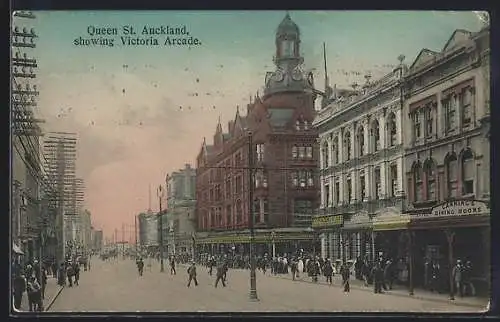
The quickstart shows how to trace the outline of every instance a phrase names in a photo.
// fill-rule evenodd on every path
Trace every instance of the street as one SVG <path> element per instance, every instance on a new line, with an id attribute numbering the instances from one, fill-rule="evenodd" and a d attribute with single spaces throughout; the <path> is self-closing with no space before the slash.
<path id="1" fill-rule="evenodd" d="M 158 262 L 154 261 L 151 270 L 146 265 L 143 277 L 138 276 L 134 260 L 113 260 L 105 262 L 95 259 L 91 270 L 81 276 L 80 286 L 64 289 L 50 309 L 51 312 L 184 312 L 339 312 L 360 312 L 365 311 L 382 312 L 477 312 L 483 310 L 469 306 L 463 306 L 451 303 L 383 294 L 376 294 L 354 288 L 346 295 L 339 286 L 316 285 L 267 276 L 257 271 L 257 291 L 260 301 L 252 302 L 248 300 L 249 286 L 249 272 L 241 270 L 229 270 L 227 287 L 214 288 L 215 276 L 210 277 L 205 267 L 197 266 L 199 287 L 186 288 L 187 280 L 186 266 L 181 265 L 177 266 L 177 276 L 170 275 L 170 269 L 166 260 L 164 273 L 160 273 Z"/>

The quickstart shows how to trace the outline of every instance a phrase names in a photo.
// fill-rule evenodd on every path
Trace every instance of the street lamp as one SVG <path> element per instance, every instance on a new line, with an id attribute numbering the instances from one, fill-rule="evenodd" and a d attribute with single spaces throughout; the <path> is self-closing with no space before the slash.
<path id="1" fill-rule="evenodd" d="M 249 297 L 251 301 L 258 301 L 257 293 L 256 288 L 256 277 L 255 248 L 254 215 L 254 205 L 253 200 L 254 178 L 253 168 L 254 166 L 254 151 L 252 139 L 252 133 L 250 130 L 248 133 L 248 174 L 249 178 L 248 182 L 249 190 L 249 200 L 248 205 L 249 213 L 250 243 L 250 290 Z"/>
<path id="2" fill-rule="evenodd" d="M 163 231 L 162 200 L 164 194 L 162 186 L 160 185 L 157 190 L 157 195 L 159 199 L 159 212 L 158 216 L 159 216 L 158 220 L 159 228 L 159 236 L 160 256 L 160 272 L 164 272 L 163 248 Z"/>
<path id="3" fill-rule="evenodd" d="M 276 234 L 275 231 L 273 231 L 271 232 L 272 248 L 272 258 L 274 259 L 276 256 L 275 238 Z"/>

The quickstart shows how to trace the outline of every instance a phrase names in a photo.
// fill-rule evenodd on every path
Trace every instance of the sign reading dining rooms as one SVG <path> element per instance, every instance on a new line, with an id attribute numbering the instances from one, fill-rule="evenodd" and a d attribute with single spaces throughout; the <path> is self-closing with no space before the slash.
<path id="1" fill-rule="evenodd" d="M 481 201 L 473 200 L 456 200 L 454 201 L 450 201 L 440 205 L 433 208 L 430 215 L 432 217 L 460 216 L 477 215 L 487 215 L 491 212 L 485 202 Z"/>

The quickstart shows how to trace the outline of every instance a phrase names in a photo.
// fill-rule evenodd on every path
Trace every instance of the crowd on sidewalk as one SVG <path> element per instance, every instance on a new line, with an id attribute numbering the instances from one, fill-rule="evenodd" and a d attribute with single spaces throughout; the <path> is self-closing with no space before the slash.
<path id="1" fill-rule="evenodd" d="M 12 273 L 13 277 L 12 290 L 13 301 L 15 309 L 20 310 L 25 310 L 26 308 L 22 307 L 23 299 L 26 293 L 28 301 L 29 311 L 35 311 L 40 312 L 44 310 L 44 304 L 45 294 L 48 278 L 52 277 L 56 279 L 59 286 L 64 286 L 68 284 L 71 287 L 79 284 L 79 280 L 81 267 L 83 267 L 84 271 L 90 269 L 90 259 L 85 256 L 72 255 L 74 256 L 69 256 L 66 260 L 58 265 L 55 259 L 45 259 L 40 264 L 39 259 L 27 260 L 23 263 L 17 260 L 13 261 L 12 266 Z"/>

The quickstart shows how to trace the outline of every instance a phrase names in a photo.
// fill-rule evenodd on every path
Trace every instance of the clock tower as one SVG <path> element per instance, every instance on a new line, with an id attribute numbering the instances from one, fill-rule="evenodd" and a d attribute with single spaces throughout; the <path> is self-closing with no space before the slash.
<path id="1" fill-rule="evenodd" d="M 275 71 L 266 73 L 265 88 L 265 96 L 271 95 L 276 93 L 291 92 L 297 92 L 312 91 L 313 85 L 312 72 L 306 75 L 302 68 L 303 58 L 300 54 L 300 32 L 299 28 L 293 21 L 288 12 L 277 28 L 275 40 L 276 50 L 276 54 L 274 58 L 274 63 L 276 67 Z"/>

